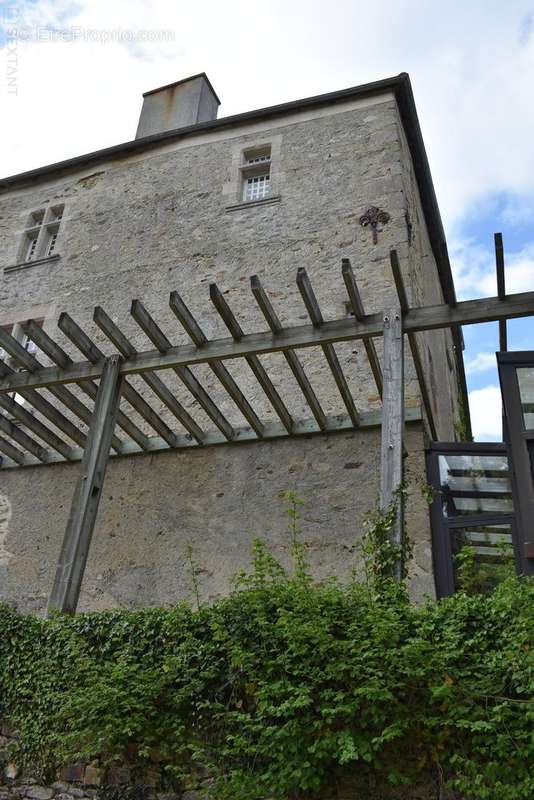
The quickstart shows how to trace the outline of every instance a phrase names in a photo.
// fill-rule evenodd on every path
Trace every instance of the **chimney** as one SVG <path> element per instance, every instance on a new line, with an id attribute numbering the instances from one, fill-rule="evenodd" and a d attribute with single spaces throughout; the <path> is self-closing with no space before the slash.
<path id="1" fill-rule="evenodd" d="M 147 92 L 143 94 L 143 104 L 136 134 L 136 139 L 217 119 L 220 102 L 206 74 L 201 73 L 182 80 Z"/>

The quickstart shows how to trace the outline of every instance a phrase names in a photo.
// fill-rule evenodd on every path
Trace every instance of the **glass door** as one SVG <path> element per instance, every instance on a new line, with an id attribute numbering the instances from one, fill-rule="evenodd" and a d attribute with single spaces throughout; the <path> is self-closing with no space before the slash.
<path id="1" fill-rule="evenodd" d="M 497 353 L 497 357 L 506 422 L 506 436 L 509 447 L 510 461 L 513 473 L 513 490 L 521 545 L 520 549 L 521 571 L 526 574 L 534 575 L 534 351 Z"/>
<path id="2" fill-rule="evenodd" d="M 460 589 L 468 568 L 471 584 L 475 583 L 480 591 L 490 590 L 504 577 L 519 567 L 520 558 L 508 458 L 505 444 L 491 443 L 433 443 L 427 454 L 427 472 L 433 491 L 433 501 L 431 507 L 433 561 L 437 596 L 441 597 L 449 595 Z"/>

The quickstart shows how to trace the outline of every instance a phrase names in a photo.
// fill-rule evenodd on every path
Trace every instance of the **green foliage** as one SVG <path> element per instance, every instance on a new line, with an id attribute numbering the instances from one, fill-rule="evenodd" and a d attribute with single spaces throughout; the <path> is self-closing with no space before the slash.
<path id="1" fill-rule="evenodd" d="M 457 440 L 463 442 L 472 441 L 473 437 L 468 434 L 468 428 L 469 412 L 466 403 L 466 398 L 461 390 L 458 391 L 457 414 L 457 418 L 454 424 L 454 429 L 457 436 Z"/>
<path id="2" fill-rule="evenodd" d="M 422 781 L 446 782 L 470 800 L 532 800 L 534 788 L 534 581 L 510 577 L 486 595 L 462 592 L 441 602 L 412 606 L 391 576 L 395 552 L 386 544 L 393 520 L 389 513 L 370 522 L 366 547 L 367 582 L 312 581 L 300 533 L 298 497 L 286 494 L 294 567 L 286 572 L 260 541 L 254 543 L 252 571 L 239 575 L 229 596 L 210 606 L 104 612 L 42 620 L 0 605 L 0 715 L 20 732 L 17 759 L 47 775 L 67 761 L 98 756 L 109 763 L 125 761 L 140 769 L 157 762 L 165 771 L 167 783 L 194 786 L 207 768 L 217 797 L 244 800 L 312 796 L 347 779 L 358 782 L 362 797 L 371 798 L 388 786 L 410 786 Z M 192 573 L 197 570 L 191 551 Z"/>
<path id="3" fill-rule="evenodd" d="M 468 594 L 477 594 L 491 590 L 499 583 L 514 575 L 514 557 L 512 545 L 502 542 L 494 548 L 499 554 L 498 561 L 495 556 L 486 559 L 480 558 L 475 547 L 470 545 L 464 545 L 455 556 L 457 581 L 460 588 Z"/>
<path id="4" fill-rule="evenodd" d="M 404 505 L 408 494 L 406 486 L 400 486 L 392 503 L 387 511 L 374 513 L 367 521 L 365 533 L 358 545 L 358 550 L 362 557 L 366 579 L 368 586 L 379 594 L 384 591 L 400 590 L 401 594 L 405 593 L 405 586 L 404 581 L 407 577 L 409 564 L 411 560 L 413 547 L 404 525 L 402 526 L 400 542 L 395 541 L 394 531 L 398 516 L 399 506 Z M 400 576 L 401 582 L 397 581 Z"/>

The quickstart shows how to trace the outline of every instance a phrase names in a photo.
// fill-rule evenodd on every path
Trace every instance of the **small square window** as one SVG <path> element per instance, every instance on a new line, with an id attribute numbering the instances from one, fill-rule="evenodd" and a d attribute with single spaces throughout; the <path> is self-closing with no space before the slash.
<path id="1" fill-rule="evenodd" d="M 245 202 L 255 201 L 264 199 L 270 196 L 271 190 L 271 150 L 270 146 L 266 146 L 246 151 L 243 154 L 242 178 L 243 184 L 243 190 L 242 197 Z"/>

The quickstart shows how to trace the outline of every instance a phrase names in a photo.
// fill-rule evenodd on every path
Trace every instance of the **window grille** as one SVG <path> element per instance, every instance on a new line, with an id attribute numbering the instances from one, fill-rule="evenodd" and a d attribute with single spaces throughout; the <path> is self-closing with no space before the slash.
<path id="1" fill-rule="evenodd" d="M 263 174 L 261 175 L 253 176 L 246 179 L 246 183 L 245 200 L 256 200 L 265 198 L 269 195 L 270 185 L 270 174 Z"/>
<path id="2" fill-rule="evenodd" d="M 265 146 L 246 151 L 243 154 L 242 178 L 243 182 L 243 200 L 246 202 L 262 200 L 270 195 L 271 189 L 271 150 L 270 146 Z"/>

